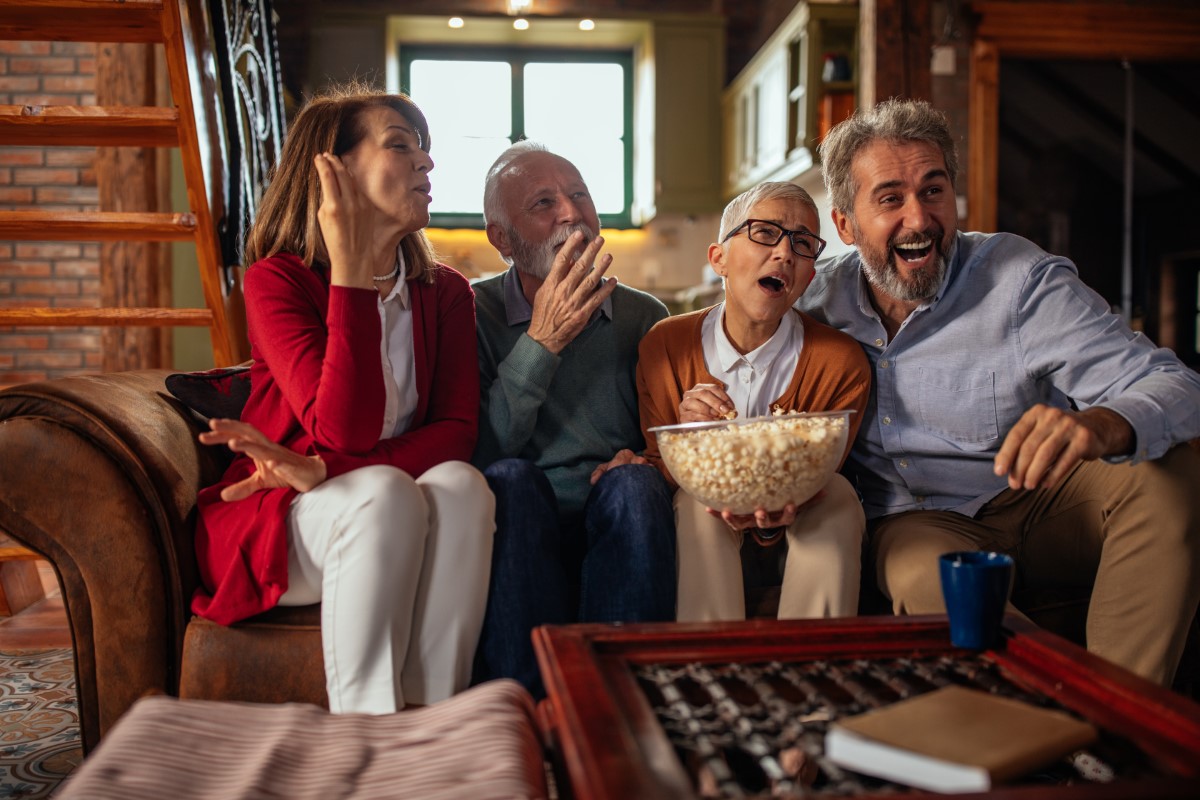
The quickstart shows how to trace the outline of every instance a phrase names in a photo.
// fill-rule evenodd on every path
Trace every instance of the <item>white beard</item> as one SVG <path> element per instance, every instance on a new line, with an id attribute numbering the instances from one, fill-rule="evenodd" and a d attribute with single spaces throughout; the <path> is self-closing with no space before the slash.
<path id="1" fill-rule="evenodd" d="M 585 235 L 584 245 L 596 237 L 598 233 L 583 223 L 560 227 L 548 240 L 537 244 L 531 243 L 521 237 L 514 228 L 509 227 L 507 232 L 512 248 L 512 263 L 520 271 L 540 280 L 546 280 L 551 270 L 556 254 L 556 248 L 577 231 Z M 573 257 L 579 257 L 577 252 Z"/>

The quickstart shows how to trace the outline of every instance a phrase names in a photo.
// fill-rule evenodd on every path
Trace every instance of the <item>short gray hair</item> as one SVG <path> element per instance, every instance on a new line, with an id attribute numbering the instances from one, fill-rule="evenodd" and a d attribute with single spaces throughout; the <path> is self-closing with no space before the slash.
<path id="1" fill-rule="evenodd" d="M 815 201 L 805 189 L 793 183 L 787 182 L 763 182 L 745 191 L 728 203 L 722 214 L 717 241 L 723 243 L 729 232 L 744 222 L 751 209 L 758 203 L 778 199 L 797 201 L 811 210 L 817 218 L 819 227 L 820 214 Z M 819 229 L 811 232 L 819 235 Z"/>
<path id="2" fill-rule="evenodd" d="M 484 192 L 484 217 L 485 225 L 495 223 L 508 228 L 511 223 L 500 199 L 500 178 L 510 167 L 514 161 L 526 154 L 534 152 L 550 152 L 546 146 L 533 140 L 526 139 L 514 143 L 501 153 L 486 173 Z"/>
<path id="3" fill-rule="evenodd" d="M 926 142 L 936 145 L 942 153 L 951 184 L 955 185 L 958 162 L 956 149 L 945 115 L 925 101 L 890 98 L 867 110 L 859 110 L 850 118 L 834 126 L 817 148 L 822 161 L 824 182 L 834 208 L 852 217 L 854 200 L 858 189 L 851 170 L 853 159 L 861 150 L 877 140 L 898 144 Z"/>

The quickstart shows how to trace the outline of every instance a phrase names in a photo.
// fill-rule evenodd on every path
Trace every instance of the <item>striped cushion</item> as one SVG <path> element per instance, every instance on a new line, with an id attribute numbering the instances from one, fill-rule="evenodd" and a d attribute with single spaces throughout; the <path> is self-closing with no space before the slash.
<path id="1" fill-rule="evenodd" d="M 547 793 L 542 751 L 535 723 L 535 710 L 529 694 L 514 681 L 500 680 L 483 684 L 433 706 L 378 717 L 361 714 L 334 715 L 309 704 L 274 705 L 186 700 L 157 696 L 138 701 L 63 786 L 57 798 L 87 798 L 91 800 L 279 798 L 330 800 L 334 798 L 474 798 L 545 798 Z"/>

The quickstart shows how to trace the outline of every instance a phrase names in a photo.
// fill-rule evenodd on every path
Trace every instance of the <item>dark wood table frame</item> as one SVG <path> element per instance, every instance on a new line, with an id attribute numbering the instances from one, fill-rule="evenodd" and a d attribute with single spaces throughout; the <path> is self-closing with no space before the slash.
<path id="1" fill-rule="evenodd" d="M 534 642 L 549 698 L 542 708 L 555 756 L 576 800 L 695 797 L 692 785 L 632 670 L 639 665 L 731 662 L 752 663 L 832 659 L 919 657 L 953 653 L 944 616 L 923 617 L 859 617 L 850 619 L 790 621 L 759 620 L 731 623 L 586 624 L 542 627 L 534 631 Z M 1200 797 L 1200 705 L 1140 678 L 1016 617 L 1006 619 L 1004 645 L 986 654 L 1017 681 L 1132 742 L 1170 777 L 1151 781 L 1067 786 L 1013 786 L 995 790 L 988 796 L 1019 798 L 1077 797 L 1098 798 L 1129 797 L 1134 785 L 1137 797 Z"/>

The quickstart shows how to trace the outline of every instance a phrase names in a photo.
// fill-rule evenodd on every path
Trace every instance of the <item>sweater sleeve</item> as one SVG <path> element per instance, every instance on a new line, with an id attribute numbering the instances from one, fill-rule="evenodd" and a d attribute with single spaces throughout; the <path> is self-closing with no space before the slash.
<path id="1" fill-rule="evenodd" d="M 381 440 L 364 455 L 358 455 L 318 450 L 326 462 L 328 478 L 363 466 L 385 464 L 400 468 L 415 478 L 434 466 L 450 460 L 469 461 L 477 439 L 479 423 L 479 374 L 477 366 L 475 312 L 472 291 L 465 281 L 454 280 L 438 296 L 435 347 L 422 349 L 432 353 L 428 386 L 419 386 L 419 392 L 429 392 L 428 410 L 424 419 L 401 435 Z"/>
<path id="2" fill-rule="evenodd" d="M 377 353 L 381 330 L 374 290 L 330 286 L 326 304 L 322 277 L 292 256 L 278 256 L 257 263 L 247 271 L 244 290 L 249 335 L 300 425 L 321 448 L 334 452 L 365 453 L 376 443 L 383 419 L 385 400 L 382 369 L 378 358 L 363 358 L 362 353 Z"/>
<path id="3" fill-rule="evenodd" d="M 672 488 L 678 488 L 662 458 L 656 435 L 649 432 L 650 427 L 677 424 L 679 420 L 678 411 L 683 391 L 670 361 L 667 345 L 667 329 L 671 323 L 667 320 L 655 325 L 640 342 L 636 377 L 640 422 L 645 443 L 644 457 L 659 470 Z"/>
<path id="4" fill-rule="evenodd" d="M 478 367 L 482 388 L 481 400 L 483 421 L 476 461 L 484 466 L 503 458 L 517 456 L 534 434 L 539 411 L 546 398 L 561 359 L 523 332 L 509 352 L 497 363 L 488 351 L 481 349 Z"/>

